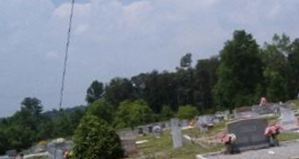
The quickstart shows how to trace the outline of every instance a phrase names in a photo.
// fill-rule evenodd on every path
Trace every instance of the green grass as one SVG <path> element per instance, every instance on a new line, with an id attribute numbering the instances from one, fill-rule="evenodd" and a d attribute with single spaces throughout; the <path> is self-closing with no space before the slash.
<path id="1" fill-rule="evenodd" d="M 289 132 L 285 132 L 278 135 L 279 142 L 280 141 L 286 141 L 299 139 L 299 133 Z"/>
<path id="2" fill-rule="evenodd" d="M 291 100 L 287 102 L 287 103 L 291 104 L 289 103 L 294 103 L 294 107 L 292 108 L 297 109 L 299 109 L 299 99 L 294 99 L 296 100 Z"/>
<path id="3" fill-rule="evenodd" d="M 148 140 L 149 142 L 138 145 L 138 149 L 139 153 L 136 155 L 131 157 L 130 159 L 135 159 L 139 158 L 146 159 L 163 159 L 167 158 L 178 159 L 194 159 L 197 154 L 202 154 L 219 151 L 223 149 L 224 147 L 222 144 L 210 145 L 203 147 L 198 144 L 194 144 L 188 143 L 182 147 L 177 149 L 173 149 L 173 146 L 170 131 L 166 131 L 161 135 L 159 139 L 152 135 L 143 136 L 138 138 L 137 140 Z M 183 130 L 182 133 L 184 135 L 186 134 L 190 136 L 199 138 L 205 136 L 209 137 L 214 136 L 218 133 L 223 131 L 225 128 L 225 123 L 220 123 L 209 129 L 208 133 L 204 134 L 199 131 L 200 130 L 195 128 L 191 129 Z M 299 139 L 299 133 L 283 132 L 277 137 L 281 141 L 287 141 L 292 140 Z M 269 120 L 275 120 L 274 118 Z"/>
<path id="4" fill-rule="evenodd" d="M 203 147 L 198 144 L 187 143 L 182 147 L 177 149 L 173 149 L 173 147 L 171 135 L 169 131 L 165 131 L 160 137 L 161 138 L 156 138 L 155 136 L 151 135 L 140 137 L 139 136 L 137 140 L 148 140 L 149 142 L 138 145 L 138 151 L 139 151 L 138 155 L 130 157 L 133 158 L 156 159 L 172 158 L 173 159 L 193 159 L 197 154 L 201 154 L 211 152 L 219 151 L 223 148 L 223 144 L 211 145 L 205 145 L 205 147 Z M 200 130 L 195 128 L 191 129 L 183 130 L 182 133 L 184 135 L 186 134 L 192 137 L 196 137 L 198 138 L 204 136 L 209 136 L 214 135 L 221 131 L 222 131 L 226 124 L 222 123 L 220 124 L 215 125 L 215 127 L 211 128 L 207 134 L 204 134 L 199 131 Z"/>

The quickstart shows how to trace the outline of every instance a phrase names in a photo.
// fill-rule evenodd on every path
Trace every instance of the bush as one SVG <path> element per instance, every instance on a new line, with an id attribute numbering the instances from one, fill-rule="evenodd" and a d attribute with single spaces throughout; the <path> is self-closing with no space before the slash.
<path id="1" fill-rule="evenodd" d="M 198 115 L 198 110 L 194 107 L 190 105 L 186 105 L 184 106 L 180 106 L 178 111 L 177 113 L 177 117 L 181 119 L 191 119 L 197 115 Z"/>
<path id="2" fill-rule="evenodd" d="M 119 137 L 113 129 L 103 120 L 93 115 L 87 114 L 81 121 L 78 127 L 75 132 L 74 139 L 74 157 L 77 159 L 115 159 L 123 157 L 123 151 L 121 147 L 121 141 Z"/>

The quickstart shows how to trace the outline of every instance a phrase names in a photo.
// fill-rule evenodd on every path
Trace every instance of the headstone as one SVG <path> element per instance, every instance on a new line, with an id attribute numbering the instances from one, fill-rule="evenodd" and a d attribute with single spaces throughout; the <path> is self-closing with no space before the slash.
<path id="1" fill-rule="evenodd" d="M 153 127 L 153 132 L 156 136 L 160 136 L 162 134 L 162 130 L 161 126 L 157 125 Z"/>
<path id="2" fill-rule="evenodd" d="M 49 151 L 48 158 L 51 159 L 64 159 L 64 154 L 63 156 L 64 151 L 61 145 L 53 144 L 49 144 L 48 147 L 48 153 Z"/>
<path id="3" fill-rule="evenodd" d="M 173 147 L 175 148 L 179 148 L 182 147 L 183 143 L 182 141 L 182 137 L 181 128 L 179 126 L 179 120 L 175 118 L 173 119 L 171 119 L 171 131 L 173 143 Z"/>
<path id="4" fill-rule="evenodd" d="M 148 132 L 151 133 L 153 132 L 153 126 L 148 126 Z"/>
<path id="5" fill-rule="evenodd" d="M 209 115 L 205 115 L 203 116 L 199 116 L 197 121 L 196 126 L 203 132 L 207 132 L 209 127 L 212 127 L 214 125 L 213 118 L 213 117 Z"/>
<path id="6" fill-rule="evenodd" d="M 228 123 L 227 128 L 229 133 L 231 133 L 235 134 L 237 138 L 235 142 L 236 147 L 241 151 L 246 150 L 253 149 L 257 149 L 270 146 L 269 145 L 268 139 L 264 134 L 264 132 L 268 124 L 266 119 L 260 118 L 256 118 L 254 119 L 250 119 L 238 120 Z"/>
<path id="7" fill-rule="evenodd" d="M 280 120 L 281 120 L 280 123 L 284 131 L 285 130 L 293 130 L 298 128 L 298 123 L 297 119 L 293 110 L 284 108 L 281 107 L 280 110 L 281 115 Z"/>
<path id="8" fill-rule="evenodd" d="M 138 134 L 140 135 L 144 135 L 144 132 L 142 127 L 139 127 L 138 130 Z"/>
<path id="9" fill-rule="evenodd" d="M 58 142 L 54 140 L 54 141 L 48 144 L 47 147 L 47 151 L 49 152 L 48 157 L 50 159 L 64 159 L 63 154 L 65 150 L 69 150 L 71 149 L 73 145 L 72 141 L 64 141 Z"/>
<path id="10" fill-rule="evenodd" d="M 130 138 L 130 139 L 128 138 L 126 139 L 121 139 L 121 142 L 122 148 L 124 151 L 124 155 L 127 157 L 133 154 L 137 153 L 136 139 Z"/>
<path id="11" fill-rule="evenodd" d="M 166 124 L 164 123 L 162 123 L 161 126 L 162 129 L 165 129 L 166 128 Z"/>
<path id="12" fill-rule="evenodd" d="M 224 120 L 229 120 L 230 112 L 231 111 L 227 110 L 223 112 L 224 116 Z"/>

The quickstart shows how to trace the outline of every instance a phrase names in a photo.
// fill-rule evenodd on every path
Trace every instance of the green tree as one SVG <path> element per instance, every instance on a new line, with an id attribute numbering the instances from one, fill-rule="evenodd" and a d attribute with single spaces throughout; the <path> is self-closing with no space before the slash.
<path id="1" fill-rule="evenodd" d="M 183 68 L 191 68 L 192 60 L 192 54 L 191 53 L 187 53 L 181 58 L 180 63 L 180 67 Z"/>
<path id="2" fill-rule="evenodd" d="M 181 57 L 180 63 L 180 67 L 178 67 L 176 68 L 177 72 L 176 71 L 175 79 L 177 84 L 176 91 L 176 95 L 177 105 L 194 104 L 194 95 L 193 97 L 194 91 L 193 85 L 194 81 L 194 72 L 192 66 L 192 54 L 190 53 L 188 53 Z"/>
<path id="3" fill-rule="evenodd" d="M 177 113 L 177 117 L 181 119 L 191 119 L 195 117 L 197 114 L 198 116 L 198 110 L 194 107 L 190 105 L 186 105 L 184 106 L 180 106 L 178 111 Z"/>
<path id="4" fill-rule="evenodd" d="M 289 82 L 289 93 L 291 98 L 293 98 L 297 97 L 298 94 L 299 96 L 299 39 L 297 38 L 292 42 L 289 57 L 288 55 L 288 60 L 290 65 L 291 71 L 289 74 L 290 75 Z"/>
<path id="5" fill-rule="evenodd" d="M 257 101 L 256 93 L 258 94 L 257 90 L 261 86 L 263 78 L 262 73 L 262 62 L 260 58 L 259 46 L 253 38 L 251 34 L 249 34 L 244 31 L 235 31 L 233 35 L 233 39 L 226 42 L 224 47 L 220 53 L 220 65 L 218 69 L 218 80 L 216 86 L 214 87 L 215 99 L 218 105 L 222 106 L 226 108 L 232 109 L 236 106 L 249 105 Z"/>
<path id="6" fill-rule="evenodd" d="M 30 114 L 28 115 L 35 116 L 39 116 L 41 113 L 43 109 L 42 108 L 41 101 L 38 99 L 34 97 L 33 98 L 29 97 L 26 97 L 21 103 L 21 112 L 25 112 Z"/>
<path id="7" fill-rule="evenodd" d="M 100 118 L 104 120 L 109 123 L 112 123 L 113 119 L 113 114 L 114 114 L 113 110 L 113 106 L 108 102 L 104 99 L 99 99 L 101 100 L 98 100 L 92 103 L 89 107 L 87 111 L 87 113 L 91 114 Z"/>
<path id="8" fill-rule="evenodd" d="M 174 113 L 170 107 L 166 105 L 164 105 L 161 112 L 161 116 L 160 114 L 162 120 L 168 120 L 173 117 L 174 117 Z"/>
<path id="9" fill-rule="evenodd" d="M 153 113 L 152 111 L 146 103 L 142 100 L 138 100 L 132 101 L 126 100 L 121 103 L 118 109 L 116 116 L 115 125 L 116 123 L 117 127 L 129 127 L 133 129 L 137 126 L 139 125 L 148 123 L 153 121 Z"/>
<path id="10" fill-rule="evenodd" d="M 54 128 L 53 133 L 54 133 L 53 136 L 58 137 L 67 137 L 73 135 L 74 129 L 72 129 L 72 125 L 71 120 L 68 114 L 63 110 L 57 113 L 59 114 L 54 118 L 53 119 L 53 125 L 54 123 L 53 130 Z"/>
<path id="11" fill-rule="evenodd" d="M 87 90 L 86 100 L 88 104 L 90 104 L 99 99 L 102 98 L 104 91 L 104 87 L 103 83 L 100 82 L 96 80 L 94 81 L 93 81 L 89 88 Z"/>
<path id="12" fill-rule="evenodd" d="M 4 128 L 7 128 L 3 126 L 1 126 L 0 129 L 0 155 L 5 154 L 6 151 L 10 145 L 8 142 L 8 140 L 6 132 L 5 133 Z"/>
<path id="13" fill-rule="evenodd" d="M 264 82 L 265 88 L 265 94 L 268 98 L 271 101 L 275 102 L 280 101 L 284 101 L 288 99 L 288 85 L 290 69 L 287 59 L 287 57 L 289 50 L 289 39 L 286 35 L 282 35 L 281 37 L 275 34 L 272 40 L 271 44 L 266 43 L 265 48 L 261 51 L 263 51 L 262 57 L 264 65 L 264 72 L 263 72 L 265 83 Z"/>
<path id="14" fill-rule="evenodd" d="M 74 143 L 74 149 L 73 147 L 74 154 L 75 159 L 115 159 L 123 157 L 123 151 L 121 147 L 121 142 L 119 137 L 115 131 L 104 121 L 93 115 L 88 114 L 84 116 L 75 132 L 73 139 Z"/>
<path id="15" fill-rule="evenodd" d="M 213 98 L 213 94 L 212 90 L 215 85 L 217 82 L 217 70 L 219 65 L 219 61 L 218 57 L 211 57 L 213 58 L 198 60 L 194 72 L 194 82 L 193 87 L 194 91 L 195 105 L 201 112 L 204 112 L 209 109 L 217 109 L 214 106 Z"/>
<path id="16" fill-rule="evenodd" d="M 105 91 L 105 99 L 115 107 L 117 107 L 119 104 L 121 102 L 128 99 L 134 99 L 135 97 L 134 89 L 132 84 L 131 81 L 125 78 L 115 78 L 110 81 L 109 85 L 106 86 Z"/>

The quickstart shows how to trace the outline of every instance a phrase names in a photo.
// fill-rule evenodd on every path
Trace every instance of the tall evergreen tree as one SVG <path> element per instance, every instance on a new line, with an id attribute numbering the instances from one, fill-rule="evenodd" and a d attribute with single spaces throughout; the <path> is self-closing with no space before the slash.
<path id="1" fill-rule="evenodd" d="M 86 100 L 88 104 L 90 104 L 99 99 L 102 98 L 104 91 L 104 87 L 103 83 L 100 82 L 96 80 L 95 81 L 94 80 L 88 89 L 87 88 Z"/>
<path id="2" fill-rule="evenodd" d="M 214 89 L 215 93 L 215 98 L 217 103 L 222 106 L 232 109 L 236 106 L 248 105 L 251 104 L 257 100 L 255 96 L 263 78 L 262 75 L 262 64 L 261 60 L 259 56 L 259 46 L 253 38 L 251 34 L 246 33 L 246 32 L 242 30 L 240 31 L 235 31 L 233 35 L 233 39 L 226 42 L 224 47 L 220 53 L 220 65 L 218 71 L 218 81 Z"/>

